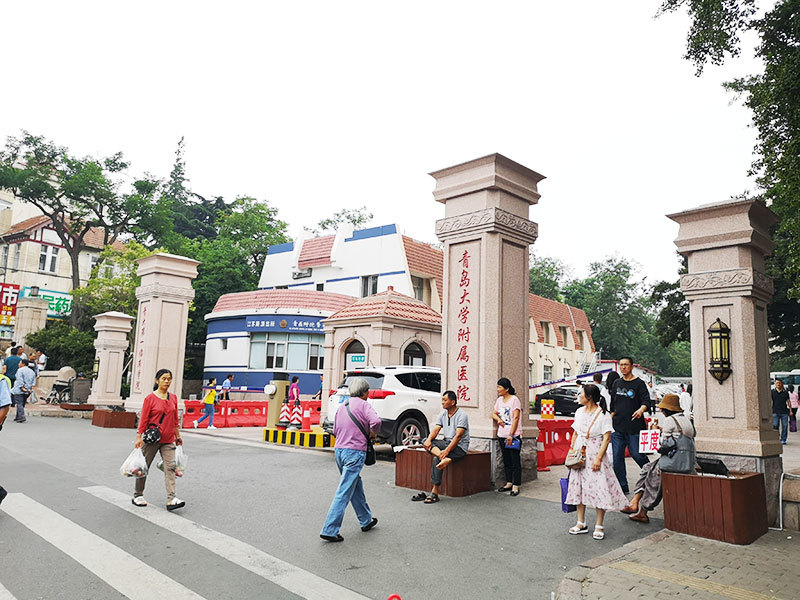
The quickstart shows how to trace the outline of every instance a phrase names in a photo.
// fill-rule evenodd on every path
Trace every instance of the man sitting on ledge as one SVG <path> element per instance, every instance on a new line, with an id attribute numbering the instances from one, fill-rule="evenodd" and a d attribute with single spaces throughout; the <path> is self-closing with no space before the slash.
<path id="1" fill-rule="evenodd" d="M 431 493 L 425 500 L 425 504 L 431 504 L 439 501 L 440 487 L 442 483 L 443 471 L 455 460 L 461 459 L 467 455 L 469 444 L 469 426 L 467 414 L 457 406 L 457 395 L 451 390 L 446 390 L 442 397 L 442 404 L 443 410 L 431 432 L 424 442 L 424 449 L 433 455 L 431 481 L 433 485 Z M 444 436 L 443 440 L 435 439 L 441 431 Z"/>

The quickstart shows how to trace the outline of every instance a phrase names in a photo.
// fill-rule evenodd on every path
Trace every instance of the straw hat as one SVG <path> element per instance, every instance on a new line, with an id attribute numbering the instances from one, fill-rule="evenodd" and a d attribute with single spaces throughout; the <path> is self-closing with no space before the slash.
<path id="1" fill-rule="evenodd" d="M 679 398 L 676 394 L 665 394 L 661 401 L 656 408 L 668 410 L 674 412 L 681 412 L 682 408 L 680 407 Z"/>

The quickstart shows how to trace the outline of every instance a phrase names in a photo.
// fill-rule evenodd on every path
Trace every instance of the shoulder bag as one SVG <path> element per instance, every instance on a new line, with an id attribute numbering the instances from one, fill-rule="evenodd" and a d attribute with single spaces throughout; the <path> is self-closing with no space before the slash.
<path id="1" fill-rule="evenodd" d="M 579 470 L 585 468 L 586 454 L 585 443 L 579 448 L 570 448 L 565 459 L 565 466 L 571 469 Z M 598 405 L 597 412 L 586 433 L 586 439 L 588 440 L 591 429 L 602 411 L 602 409 Z"/>
<path id="2" fill-rule="evenodd" d="M 658 452 L 662 455 L 659 459 L 659 467 L 661 471 L 676 473 L 691 473 L 694 471 L 695 457 L 695 447 L 694 440 L 684 435 L 681 427 L 674 415 L 669 416 L 674 420 L 678 428 L 679 434 L 677 438 L 671 435 L 665 438 Z"/>
<path id="3" fill-rule="evenodd" d="M 376 456 L 374 446 L 372 440 L 362 425 L 353 415 L 349 407 L 349 399 L 345 402 L 345 406 L 350 417 L 364 436 L 365 436 L 367 444 L 365 462 L 364 464 L 368 466 L 376 463 Z"/>
<path id="4" fill-rule="evenodd" d="M 161 438 L 161 434 L 160 427 L 165 417 L 166 413 L 163 413 L 157 425 L 155 424 L 150 424 L 145 431 L 142 436 L 142 441 L 147 444 L 155 444 L 159 442 Z"/>

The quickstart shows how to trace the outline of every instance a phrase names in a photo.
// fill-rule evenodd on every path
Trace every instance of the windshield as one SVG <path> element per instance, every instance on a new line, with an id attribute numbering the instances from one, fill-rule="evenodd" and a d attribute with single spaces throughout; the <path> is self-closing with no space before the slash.
<path id="1" fill-rule="evenodd" d="M 339 389 L 348 387 L 353 380 L 357 378 L 362 378 L 366 380 L 370 389 L 381 389 L 384 379 L 384 375 L 379 373 L 371 372 L 350 372 L 352 373 L 347 373 L 339 386 Z"/>

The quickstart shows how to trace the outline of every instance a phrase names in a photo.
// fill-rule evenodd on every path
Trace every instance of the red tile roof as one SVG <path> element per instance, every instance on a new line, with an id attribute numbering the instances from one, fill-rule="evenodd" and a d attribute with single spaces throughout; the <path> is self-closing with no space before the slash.
<path id="1" fill-rule="evenodd" d="M 29 218 L 12 225 L 8 231 L 2 233 L 3 236 L 12 235 L 19 233 L 24 233 L 35 230 L 44 225 L 50 222 L 49 218 L 43 215 L 35 217 Z"/>
<path id="2" fill-rule="evenodd" d="M 406 236 L 402 236 L 404 246 L 410 273 L 417 276 L 423 276 L 435 279 L 440 300 L 443 300 L 443 251 L 423 242 L 418 241 Z"/>
<path id="3" fill-rule="evenodd" d="M 225 294 L 219 298 L 212 312 L 218 312 L 240 310 L 253 310 L 275 308 L 313 309 L 333 312 L 353 303 L 354 298 L 346 295 L 309 290 L 296 290 L 283 289 L 279 290 L 260 290 Z"/>
<path id="4" fill-rule="evenodd" d="M 303 243 L 298 263 L 298 268 L 302 269 L 316 266 L 327 265 L 331 263 L 331 251 L 335 238 L 335 234 L 326 236 L 307 239 L 303 241 Z"/>
<path id="5" fill-rule="evenodd" d="M 374 318 L 389 317 L 431 324 L 441 325 L 442 320 L 440 314 L 422 302 L 413 298 L 389 289 L 389 290 L 358 300 L 330 316 L 326 321 L 359 318 Z"/>
<path id="6" fill-rule="evenodd" d="M 51 224 L 51 220 L 48 216 L 41 215 L 24 220 L 12 225 L 9 230 L 0 234 L 0 237 L 12 236 L 22 234 L 28 234 Z M 84 238 L 84 245 L 90 248 L 101 250 L 104 248 L 104 232 L 102 228 L 96 227 L 92 227 L 87 233 Z M 115 249 L 120 250 L 124 249 L 124 245 L 117 240 L 112 245 Z"/>
<path id="7" fill-rule="evenodd" d="M 541 322 L 550 322 L 554 326 L 557 345 L 565 346 L 558 326 L 568 327 L 572 334 L 575 348 L 579 347 L 580 341 L 576 329 L 585 331 L 590 340 L 591 350 L 595 350 L 594 343 L 591 336 L 591 328 L 587 315 L 583 310 L 533 294 L 529 294 L 529 314 L 534 320 L 539 342 L 545 342 Z"/>

